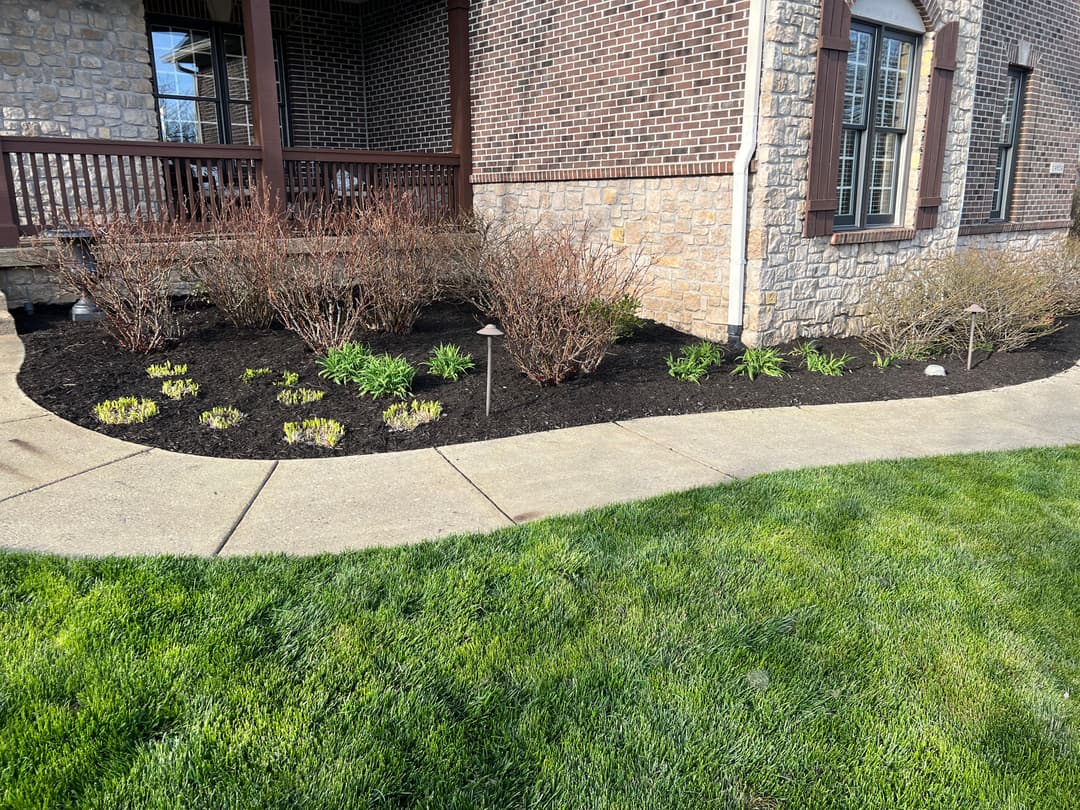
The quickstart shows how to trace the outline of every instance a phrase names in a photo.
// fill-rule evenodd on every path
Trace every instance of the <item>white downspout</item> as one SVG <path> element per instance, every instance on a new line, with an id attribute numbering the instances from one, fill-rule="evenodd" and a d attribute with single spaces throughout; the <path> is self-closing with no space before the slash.
<path id="1" fill-rule="evenodd" d="M 751 163 L 757 147 L 761 82 L 763 63 L 767 0 L 750 0 L 748 30 L 741 141 L 733 163 L 733 182 L 729 279 L 728 337 L 731 342 L 738 342 L 741 338 L 744 319 L 746 264 L 749 206 L 749 179 Z"/>

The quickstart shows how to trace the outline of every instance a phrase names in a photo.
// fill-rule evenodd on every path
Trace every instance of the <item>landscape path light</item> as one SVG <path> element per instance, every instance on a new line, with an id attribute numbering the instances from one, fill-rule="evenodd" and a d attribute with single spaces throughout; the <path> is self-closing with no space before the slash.
<path id="1" fill-rule="evenodd" d="M 969 372 L 972 368 L 972 362 L 974 347 L 976 321 L 978 314 L 983 314 L 987 311 L 977 304 L 973 304 L 964 311 L 971 314 L 971 321 L 969 337 L 969 345 L 967 359 L 967 369 Z"/>
<path id="2" fill-rule="evenodd" d="M 488 324 L 476 333 L 487 338 L 486 400 L 486 405 L 485 416 L 490 416 L 492 381 L 492 339 L 503 335 L 504 333 L 493 324 Z"/>

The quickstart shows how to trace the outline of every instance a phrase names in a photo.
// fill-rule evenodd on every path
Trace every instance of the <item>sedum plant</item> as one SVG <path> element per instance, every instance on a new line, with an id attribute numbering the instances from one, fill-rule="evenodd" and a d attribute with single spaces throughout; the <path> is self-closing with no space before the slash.
<path id="1" fill-rule="evenodd" d="M 157 379 L 181 376 L 187 373 L 188 369 L 188 364 L 178 364 L 174 366 L 169 360 L 161 364 L 152 364 L 146 368 L 146 372 L 149 377 L 153 379 Z"/>
<path id="2" fill-rule="evenodd" d="M 371 358 L 360 373 L 358 382 L 361 394 L 376 398 L 382 396 L 392 396 L 402 400 L 409 395 L 415 374 L 415 368 L 402 356 L 392 356 L 387 353 Z"/>
<path id="3" fill-rule="evenodd" d="M 94 414 L 97 419 L 104 424 L 117 425 L 141 424 L 158 413 L 158 408 L 155 401 L 131 397 L 122 397 L 114 400 L 108 400 L 94 405 Z"/>
<path id="4" fill-rule="evenodd" d="M 782 377 L 786 375 L 783 369 L 785 361 L 778 351 L 772 348 L 759 347 L 747 349 L 738 357 L 738 363 L 732 371 L 731 375 L 742 376 L 748 376 L 751 381 L 755 380 L 757 376 Z"/>
<path id="5" fill-rule="evenodd" d="M 286 388 L 278 393 L 276 398 L 279 403 L 284 405 L 291 406 L 303 405 L 321 401 L 325 395 L 324 391 L 300 387 L 301 388 Z"/>
<path id="6" fill-rule="evenodd" d="M 200 416 L 200 424 L 213 429 L 224 430 L 233 427 L 245 418 L 245 414 L 234 407 L 228 406 L 219 406 L 203 412 Z"/>
<path id="7" fill-rule="evenodd" d="M 443 411 L 441 403 L 437 401 L 421 400 L 413 400 L 409 405 L 403 402 L 395 403 L 383 412 L 383 421 L 392 432 L 411 431 L 420 425 L 439 420 Z"/>
<path id="8" fill-rule="evenodd" d="M 272 374 L 272 369 L 267 367 L 260 368 L 246 368 L 240 378 L 243 383 L 250 383 L 259 378 Z"/>
<path id="9" fill-rule="evenodd" d="M 355 342 L 348 342 L 339 347 L 329 349 L 325 356 L 316 360 L 316 364 L 321 368 L 318 375 L 336 384 L 358 383 L 362 371 L 372 357 L 370 349 L 365 345 Z"/>
<path id="10" fill-rule="evenodd" d="M 683 381 L 698 383 L 707 376 L 711 367 L 720 365 L 724 358 L 723 350 L 715 344 L 705 341 L 680 348 L 680 356 L 676 358 L 669 354 L 667 361 L 670 376 Z"/>
<path id="11" fill-rule="evenodd" d="M 299 374 L 292 371 L 286 370 L 282 372 L 282 376 L 280 380 L 274 382 L 273 385 L 283 387 L 291 387 L 296 385 L 299 381 Z"/>
<path id="12" fill-rule="evenodd" d="M 331 449 L 335 447 L 344 435 L 345 429 L 343 425 L 335 420 L 315 417 L 298 422 L 289 422 L 284 425 L 285 441 L 289 444 L 308 444 Z"/>
<path id="13" fill-rule="evenodd" d="M 189 396 L 193 397 L 198 396 L 200 385 L 191 379 L 171 379 L 163 381 L 161 391 L 164 396 L 174 400 L 179 400 Z"/>
<path id="14" fill-rule="evenodd" d="M 441 344 L 432 350 L 430 358 L 426 363 L 431 374 L 449 380 L 456 381 L 474 367 L 475 363 L 471 355 L 462 353 L 460 348 L 454 344 Z"/>

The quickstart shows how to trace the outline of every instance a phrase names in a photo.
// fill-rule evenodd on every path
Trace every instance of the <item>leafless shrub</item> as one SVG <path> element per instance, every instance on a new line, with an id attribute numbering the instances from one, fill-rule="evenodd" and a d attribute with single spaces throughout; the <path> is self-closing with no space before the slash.
<path id="1" fill-rule="evenodd" d="M 93 235 L 92 250 L 97 269 L 88 269 L 74 258 L 62 236 L 53 237 L 55 254 L 58 258 L 57 275 L 62 284 L 73 289 L 85 291 L 104 314 L 106 327 L 124 350 L 145 353 L 159 349 L 168 341 L 179 337 L 179 324 L 173 312 L 171 296 L 173 279 L 189 277 L 192 263 L 191 234 L 189 226 L 177 221 L 156 221 L 115 214 L 108 218 L 85 217 L 69 223 L 65 230 L 85 230 Z"/>
<path id="2" fill-rule="evenodd" d="M 370 315 L 368 326 L 374 330 L 402 334 L 410 332 L 424 307 L 435 301 L 439 294 L 439 257 L 434 234 L 426 225 L 423 211 L 413 197 L 387 192 L 374 199 L 364 211 L 355 212 L 343 222 L 344 231 L 356 249 L 344 257 L 350 275 L 356 278 Z"/>
<path id="3" fill-rule="evenodd" d="M 1057 318 L 1062 312 L 1058 276 L 1048 265 L 1044 254 L 994 250 L 963 250 L 899 268 L 870 286 L 862 340 L 872 349 L 895 357 L 922 358 L 938 350 L 966 351 L 970 316 L 964 311 L 975 303 L 987 311 L 976 319 L 976 341 L 997 351 L 1014 351 L 1059 328 Z"/>
<path id="4" fill-rule="evenodd" d="M 363 263 L 357 254 L 365 246 L 358 238 L 350 216 L 326 209 L 311 209 L 295 213 L 291 231 L 294 241 L 285 260 L 276 268 L 270 268 L 269 275 L 264 281 L 274 313 L 286 327 L 297 334 L 309 348 L 320 354 L 349 342 L 370 318 L 369 306 L 360 293 L 357 266 Z"/>
<path id="5" fill-rule="evenodd" d="M 637 295 L 643 267 L 636 256 L 629 257 L 609 244 L 597 245 L 591 241 L 589 227 L 579 230 L 563 227 L 545 230 L 510 224 L 491 233 L 477 256 L 485 284 L 479 295 L 481 308 L 498 320 L 506 334 L 506 348 L 526 376 L 541 385 L 556 385 L 576 375 L 593 373 L 617 337 L 617 322 L 606 314 L 616 310 L 620 301 Z"/>
<path id="6" fill-rule="evenodd" d="M 238 200 L 222 207 L 209 224 L 209 239 L 203 244 L 202 259 L 195 263 L 194 271 L 207 297 L 236 328 L 268 328 L 274 317 L 274 309 L 270 302 L 268 282 L 285 263 L 287 251 L 287 231 L 282 213 L 264 188 L 259 188 L 250 199 Z"/>
<path id="7" fill-rule="evenodd" d="M 1057 294 L 1060 305 L 1061 314 L 1073 316 L 1080 315 L 1080 238 L 1075 239 L 1071 238 L 1066 241 L 1059 260 L 1051 262 L 1057 269 Z"/>

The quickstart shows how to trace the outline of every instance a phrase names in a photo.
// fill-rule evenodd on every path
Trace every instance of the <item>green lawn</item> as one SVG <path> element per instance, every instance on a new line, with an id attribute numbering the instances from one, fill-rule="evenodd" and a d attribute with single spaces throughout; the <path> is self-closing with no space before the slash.
<path id="1" fill-rule="evenodd" d="M 404 548 L 308 559 L 72 561 L 14 554 L 0 556 L 0 807 L 142 808 L 381 807 L 671 807 L 1034 808 L 1077 807 L 1080 786 L 1080 447 L 858 466 L 780 474 L 493 533 Z"/>

